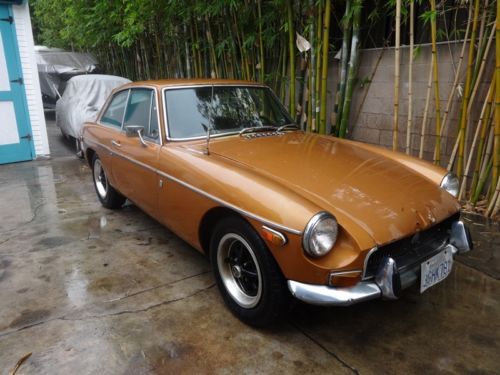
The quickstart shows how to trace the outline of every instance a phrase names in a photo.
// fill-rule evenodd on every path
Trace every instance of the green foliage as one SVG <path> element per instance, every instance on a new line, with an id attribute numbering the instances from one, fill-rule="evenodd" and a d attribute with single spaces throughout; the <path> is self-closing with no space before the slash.
<path id="1" fill-rule="evenodd" d="M 437 11 L 428 10 L 424 12 L 418 17 L 425 23 L 423 24 L 427 24 L 431 22 L 436 20 L 437 16 Z"/>

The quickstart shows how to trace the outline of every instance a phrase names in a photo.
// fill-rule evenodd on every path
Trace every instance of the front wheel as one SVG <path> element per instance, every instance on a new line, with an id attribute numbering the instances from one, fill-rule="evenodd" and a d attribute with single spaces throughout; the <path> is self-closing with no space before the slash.
<path id="1" fill-rule="evenodd" d="M 285 281 L 277 264 L 261 238 L 247 222 L 237 216 L 225 219 L 218 223 L 213 234 L 210 247 L 210 257 L 218 287 L 227 306 L 239 319 L 248 324 L 255 326 L 264 326 L 273 322 L 282 315 L 288 304 L 288 294 Z"/>
<path id="2" fill-rule="evenodd" d="M 119 208 L 124 204 L 126 198 L 113 188 L 109 183 L 104 169 L 100 159 L 96 154 L 94 154 L 92 164 L 93 179 L 96 192 L 98 197 L 100 201 L 103 206 L 110 209 Z"/>

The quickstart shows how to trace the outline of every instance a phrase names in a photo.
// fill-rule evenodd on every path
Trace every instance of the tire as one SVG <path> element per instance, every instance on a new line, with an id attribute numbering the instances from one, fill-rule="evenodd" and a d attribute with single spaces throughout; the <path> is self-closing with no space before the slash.
<path id="1" fill-rule="evenodd" d="M 80 140 L 77 138 L 75 138 L 75 144 L 76 154 L 79 159 L 83 159 L 84 157 L 82 146 Z"/>
<path id="2" fill-rule="evenodd" d="M 125 202 L 126 198 L 113 188 L 109 183 L 103 167 L 101 162 L 97 154 L 94 154 L 92 161 L 92 173 L 95 190 L 98 197 L 100 201 L 103 206 L 109 209 L 113 209 L 120 208 Z"/>
<path id="3" fill-rule="evenodd" d="M 229 217 L 220 221 L 216 226 L 211 239 L 210 248 L 210 258 L 217 285 L 225 303 L 234 315 L 247 324 L 257 327 L 263 327 L 276 321 L 286 310 L 289 305 L 289 294 L 287 290 L 285 280 L 275 260 L 262 239 L 248 223 L 239 217 Z"/>

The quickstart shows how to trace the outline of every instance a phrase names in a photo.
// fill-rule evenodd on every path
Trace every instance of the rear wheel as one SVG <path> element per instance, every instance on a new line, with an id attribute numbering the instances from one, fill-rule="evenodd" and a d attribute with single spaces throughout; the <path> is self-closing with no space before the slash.
<path id="1" fill-rule="evenodd" d="M 210 255 L 212 265 L 218 287 L 227 306 L 239 319 L 248 324 L 255 326 L 265 326 L 275 321 L 285 310 L 288 304 L 288 295 L 284 279 L 279 268 L 264 242 L 251 226 L 241 218 L 233 217 L 221 220 L 216 227 L 211 240 Z"/>
<path id="2" fill-rule="evenodd" d="M 101 162 L 97 154 L 94 154 L 92 163 L 93 179 L 96 192 L 98 197 L 100 201 L 103 206 L 110 209 L 119 208 L 124 204 L 126 198 L 113 188 L 109 183 L 105 172 Z"/>

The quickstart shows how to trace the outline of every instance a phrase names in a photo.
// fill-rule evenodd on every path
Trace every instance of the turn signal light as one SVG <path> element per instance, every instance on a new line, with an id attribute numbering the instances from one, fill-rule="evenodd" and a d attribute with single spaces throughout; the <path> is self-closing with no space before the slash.
<path id="1" fill-rule="evenodd" d="M 285 236 L 281 233 L 277 231 L 266 226 L 263 226 L 262 229 L 261 234 L 262 232 L 262 237 L 268 242 L 274 245 L 279 246 L 284 246 L 287 242 L 287 240 Z"/>

